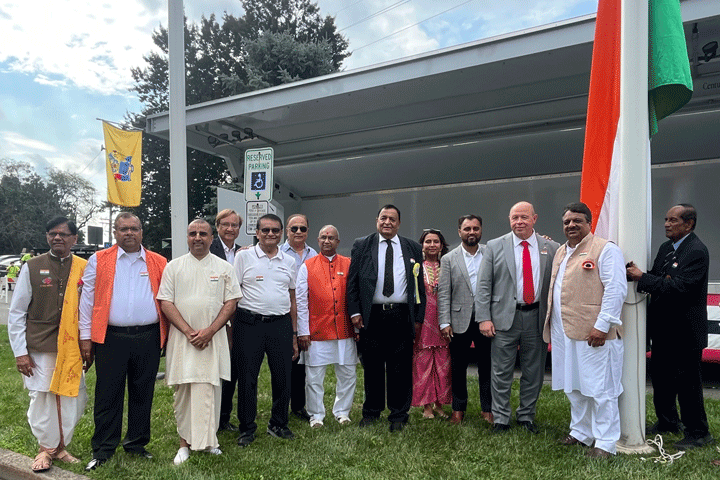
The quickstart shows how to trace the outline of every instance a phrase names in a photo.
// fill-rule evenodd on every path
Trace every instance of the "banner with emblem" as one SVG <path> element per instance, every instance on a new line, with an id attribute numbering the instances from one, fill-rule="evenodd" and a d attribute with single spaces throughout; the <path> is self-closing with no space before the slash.
<path id="1" fill-rule="evenodd" d="M 141 199 L 141 183 L 142 131 L 129 131 L 117 128 L 104 121 L 103 126 L 106 154 L 106 165 L 108 192 L 108 201 L 116 205 L 130 207 L 139 206 Z"/>

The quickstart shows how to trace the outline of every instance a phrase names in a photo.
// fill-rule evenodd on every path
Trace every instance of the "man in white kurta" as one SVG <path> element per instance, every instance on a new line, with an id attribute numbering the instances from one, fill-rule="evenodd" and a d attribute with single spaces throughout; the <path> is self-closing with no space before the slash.
<path id="1" fill-rule="evenodd" d="M 314 428 L 323 426 L 325 411 L 323 399 L 324 391 L 323 384 L 327 365 L 334 365 L 337 382 L 333 413 L 338 422 L 343 425 L 351 423 L 349 416 L 356 386 L 356 367 L 358 360 L 353 327 L 348 315 L 346 305 L 346 288 L 350 259 L 335 253 L 340 241 L 338 230 L 329 224 L 320 230 L 318 239 L 321 255 L 313 257 L 302 264 L 297 275 L 296 288 L 298 327 L 298 343 L 300 348 L 307 351 L 305 356 L 307 411 L 310 416 L 310 426 Z"/>
<path id="2" fill-rule="evenodd" d="M 563 228 L 568 241 L 560 247 L 554 259 L 548 313 L 543 336 L 552 343 L 552 389 L 564 391 L 571 403 L 570 434 L 559 443 L 566 445 L 581 444 L 594 447 L 586 453 L 589 457 L 608 458 L 616 453 L 616 443 L 620 437 L 620 420 L 617 399 L 622 392 L 622 374 L 623 346 L 618 330 L 622 324 L 620 316 L 627 289 L 622 251 L 614 244 L 591 234 L 591 212 L 584 203 L 573 203 L 567 206 L 563 218 Z"/>
<path id="3" fill-rule="evenodd" d="M 210 226 L 205 220 L 194 220 L 188 227 L 188 238 L 189 253 L 170 262 L 164 271 L 158 296 L 165 314 L 172 325 L 169 332 L 166 357 L 166 384 L 175 386 L 174 407 L 180 439 L 180 448 L 174 461 L 177 466 L 187 460 L 191 450 L 208 452 L 216 455 L 221 453 L 216 433 L 218 429 L 221 403 L 221 380 L 230 380 L 230 361 L 228 339 L 223 327 L 234 312 L 237 300 L 242 296 L 233 266 L 208 252 L 213 234 Z"/>

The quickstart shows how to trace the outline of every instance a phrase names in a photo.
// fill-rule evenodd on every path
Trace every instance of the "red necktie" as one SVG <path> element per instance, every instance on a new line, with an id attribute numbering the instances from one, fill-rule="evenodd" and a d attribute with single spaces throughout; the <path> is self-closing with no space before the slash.
<path id="1" fill-rule="evenodd" d="M 532 268 L 530 252 L 528 247 L 529 243 L 525 240 L 520 243 L 523 247 L 523 300 L 527 305 L 534 303 L 535 297 L 534 286 L 532 272 Z"/>

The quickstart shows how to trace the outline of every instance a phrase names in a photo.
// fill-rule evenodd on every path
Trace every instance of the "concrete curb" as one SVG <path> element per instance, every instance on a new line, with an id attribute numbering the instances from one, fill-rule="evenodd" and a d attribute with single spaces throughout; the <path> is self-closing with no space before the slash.
<path id="1" fill-rule="evenodd" d="M 4 449 L 0 449 L 0 479 L 5 480 L 46 480 L 50 479 L 59 480 L 90 480 L 88 477 L 64 470 L 55 466 L 51 467 L 48 471 L 40 473 L 36 473 L 31 470 L 33 459 L 24 455 L 20 454 Z"/>

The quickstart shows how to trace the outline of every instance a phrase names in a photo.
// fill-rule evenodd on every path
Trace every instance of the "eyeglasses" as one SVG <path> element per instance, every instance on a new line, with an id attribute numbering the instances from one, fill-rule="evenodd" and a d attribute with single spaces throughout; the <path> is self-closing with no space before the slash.
<path id="1" fill-rule="evenodd" d="M 74 235 L 70 233 L 58 232 L 46 232 L 47 237 L 51 239 L 56 238 L 54 237 L 59 236 L 63 239 L 69 238 L 70 237 Z"/>
<path id="2" fill-rule="evenodd" d="M 270 233 L 271 232 L 276 235 L 280 233 L 282 229 L 278 228 L 269 228 L 265 227 L 267 228 L 261 228 L 260 231 L 261 233 L 266 234 Z"/>
<path id="3" fill-rule="evenodd" d="M 234 223 L 220 223 L 219 226 L 222 227 L 227 228 L 238 229 L 240 226 L 240 224 Z"/>
<path id="4" fill-rule="evenodd" d="M 303 233 L 307 232 L 308 228 L 305 226 L 294 226 L 290 227 L 290 229 L 291 232 L 296 233 L 298 230 Z"/>

